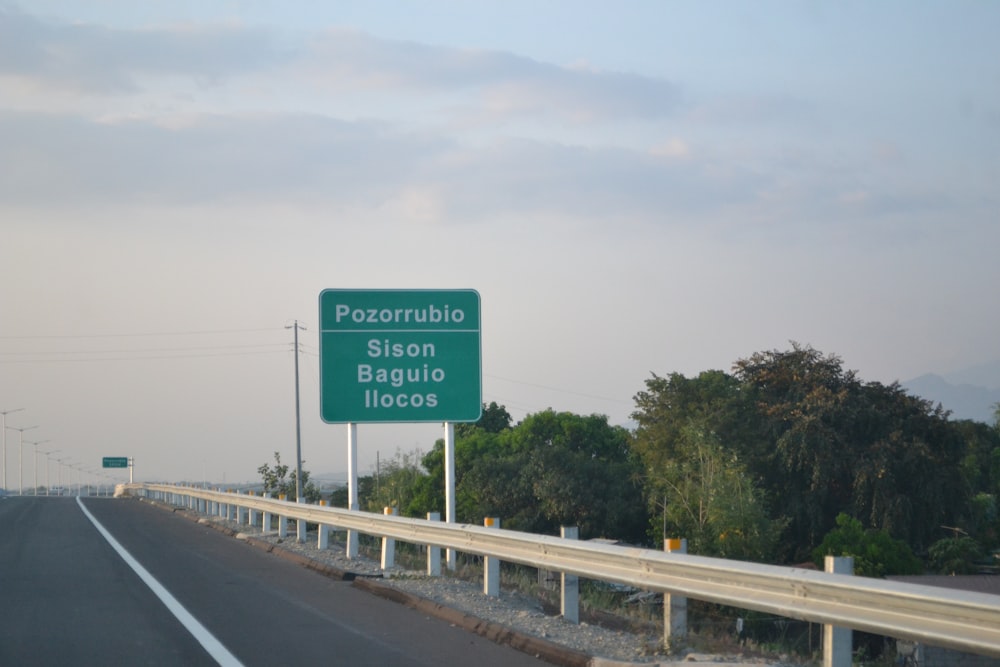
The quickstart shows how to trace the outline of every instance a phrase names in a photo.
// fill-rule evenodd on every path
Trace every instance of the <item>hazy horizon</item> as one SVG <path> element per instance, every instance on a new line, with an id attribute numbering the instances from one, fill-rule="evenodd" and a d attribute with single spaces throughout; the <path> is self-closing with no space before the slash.
<path id="1" fill-rule="evenodd" d="M 649 374 L 724 369 L 759 350 L 789 349 L 791 340 L 837 356 L 865 381 L 900 382 L 928 373 L 945 374 L 1000 360 L 996 302 L 1000 151 L 1000 50 L 992 30 L 1000 21 L 1000 5 L 977 2 L 933 3 L 635 2 L 630 4 L 412 1 L 382 3 L 134 3 L 123 0 L 0 2 L 0 410 L 30 440 L 83 468 L 99 469 L 101 456 L 133 456 L 138 479 L 252 480 L 276 450 L 292 461 L 295 444 L 292 323 L 301 322 L 302 449 L 308 470 L 346 469 L 346 432 L 320 421 L 318 402 L 318 297 L 325 288 L 476 289 L 482 298 L 483 401 L 504 404 L 517 420 L 545 408 L 606 416 L 625 425 Z M 440 425 L 360 426 L 359 470 L 399 450 L 430 449 Z M 7 431 L 8 488 L 18 472 L 17 433 Z M 32 474 L 34 445 L 24 445 L 24 475 Z"/>

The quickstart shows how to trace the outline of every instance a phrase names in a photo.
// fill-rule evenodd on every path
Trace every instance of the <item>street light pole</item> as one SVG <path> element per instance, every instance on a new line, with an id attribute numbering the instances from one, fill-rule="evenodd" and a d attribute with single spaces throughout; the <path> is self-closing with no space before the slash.
<path id="1" fill-rule="evenodd" d="M 61 480 L 61 470 L 63 466 L 63 462 L 70 459 L 68 457 L 60 459 L 55 459 L 59 465 L 57 469 L 57 484 L 60 489 L 60 495 L 62 495 L 63 490 Z"/>
<path id="2" fill-rule="evenodd" d="M 51 454 L 59 452 L 61 450 L 50 450 L 41 452 L 46 455 L 46 496 L 49 496 L 51 487 L 50 480 L 50 472 Z"/>
<path id="3" fill-rule="evenodd" d="M 20 408 L 4 411 L 0 411 L 0 425 L 2 425 L 2 443 L 3 447 L 2 486 L 3 491 L 6 492 L 7 488 L 7 471 L 6 462 L 7 458 L 6 441 L 6 432 L 7 428 L 5 420 L 6 420 L 6 415 L 10 413 L 24 410 L 24 408 Z"/>
<path id="4" fill-rule="evenodd" d="M 20 428 L 7 427 L 19 432 L 19 495 L 23 496 L 23 431 L 34 429 L 39 427 L 37 425 L 33 426 Z"/>
<path id="5" fill-rule="evenodd" d="M 50 441 L 46 440 L 44 441 L 29 441 L 29 445 L 30 444 L 34 445 L 34 491 L 33 495 L 38 496 L 38 479 L 37 470 L 38 458 L 37 460 L 38 452 L 38 445 Z"/>

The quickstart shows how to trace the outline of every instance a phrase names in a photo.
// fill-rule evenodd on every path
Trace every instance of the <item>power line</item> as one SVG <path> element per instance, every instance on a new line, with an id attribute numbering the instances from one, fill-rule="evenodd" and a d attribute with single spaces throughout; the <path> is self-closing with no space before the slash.
<path id="1" fill-rule="evenodd" d="M 142 332 L 136 333 L 92 334 L 63 334 L 7 335 L 0 336 L 0 340 L 58 339 L 83 339 L 106 338 L 146 337 L 167 336 L 208 335 L 262 332 L 269 331 L 274 333 L 283 329 L 270 327 L 269 328 L 211 330 L 187 331 Z"/>
<path id="2" fill-rule="evenodd" d="M 29 359 L 0 360 L 0 365 L 48 363 L 86 363 L 120 361 L 174 360 L 181 359 L 241 356 L 255 356 L 269 354 L 284 353 L 284 350 L 265 350 L 267 351 L 199 354 L 188 355 L 184 354 L 151 356 L 131 356 L 96 358 L 51 358 Z"/>
<path id="3" fill-rule="evenodd" d="M 8 356 L 21 355 L 50 354 L 80 355 L 99 354 L 117 354 L 178 352 L 193 352 L 211 350 L 223 350 L 274 347 L 284 347 L 287 343 L 262 343 L 258 344 L 230 345 L 171 348 L 146 348 L 124 349 L 86 350 L 62 350 L 51 352 L 6 352 L 0 351 L 0 355 Z"/>

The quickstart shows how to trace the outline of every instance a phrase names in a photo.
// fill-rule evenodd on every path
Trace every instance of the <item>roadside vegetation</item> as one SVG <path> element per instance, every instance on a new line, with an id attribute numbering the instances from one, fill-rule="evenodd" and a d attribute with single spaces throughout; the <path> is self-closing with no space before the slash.
<path id="1" fill-rule="evenodd" d="M 779 564 L 822 563 L 824 555 L 854 555 L 858 574 L 873 576 L 920 573 L 966 573 L 996 569 L 994 553 L 1000 546 L 1000 408 L 995 424 L 951 420 L 942 408 L 905 392 L 899 385 L 863 381 L 836 357 L 794 343 L 790 350 L 761 352 L 735 362 L 731 373 L 713 369 L 690 378 L 677 374 L 650 377 L 636 397 L 635 431 L 609 424 L 606 417 L 544 410 L 515 424 L 504 406 L 490 403 L 476 424 L 457 424 L 455 454 L 456 515 L 459 522 L 480 523 L 485 516 L 499 516 L 505 528 L 556 535 L 561 525 L 578 525 L 581 539 L 601 538 L 660 548 L 664 537 L 686 537 L 689 553 Z M 400 452 L 359 483 L 361 508 L 376 511 L 391 505 L 407 516 L 423 517 L 430 511 L 444 512 L 444 441 L 438 440 L 428 452 Z"/>
<path id="2" fill-rule="evenodd" d="M 485 404 L 480 422 L 456 426 L 455 471 L 457 521 L 478 524 L 487 516 L 500 516 L 504 528 L 557 535 L 561 526 L 579 526 L 580 539 L 600 538 L 661 549 L 665 537 L 686 537 L 689 553 L 766 563 L 821 566 L 825 555 L 854 556 L 856 575 L 876 577 L 909 574 L 998 573 L 1000 546 L 1000 405 L 993 424 L 950 420 L 946 410 L 909 394 L 898 385 L 863 381 L 835 356 L 793 343 L 790 350 L 760 352 L 734 362 L 731 371 L 710 370 L 693 377 L 652 375 L 635 397 L 634 430 L 609 424 L 607 417 L 544 410 L 515 423 L 503 405 Z M 376 512 L 390 505 L 406 516 L 423 517 L 432 510 L 444 514 L 444 453 L 441 439 L 427 452 L 400 452 L 358 483 L 361 508 Z M 785 624 L 750 613 L 708 605 L 705 617 L 721 627 L 729 627 L 738 615 L 764 636 L 791 632 Z M 632 613 L 643 605 L 618 592 L 594 587 L 586 591 L 583 603 L 615 607 L 618 613 Z M 261 466 L 266 483 L 287 489 L 286 469 L 275 454 L 275 467 Z M 794 641 L 812 647 L 813 627 L 799 631 Z M 346 494 L 332 498 L 332 504 L 346 506 Z M 512 570 L 514 579 L 531 579 Z"/>

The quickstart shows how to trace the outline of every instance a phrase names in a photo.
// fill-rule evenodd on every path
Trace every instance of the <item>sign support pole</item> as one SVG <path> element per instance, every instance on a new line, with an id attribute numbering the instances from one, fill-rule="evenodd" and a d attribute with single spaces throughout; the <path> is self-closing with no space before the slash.
<path id="1" fill-rule="evenodd" d="M 445 434 L 444 440 L 445 460 L 445 489 L 446 523 L 455 523 L 456 519 L 455 504 L 455 431 L 453 422 L 444 422 Z M 457 565 L 456 553 L 454 549 L 448 549 L 446 559 L 448 570 L 455 570 Z"/>
<path id="2" fill-rule="evenodd" d="M 358 496 L 357 456 L 358 452 L 357 437 L 357 423 L 347 423 L 348 435 L 348 509 L 352 511 L 358 511 L 359 507 Z M 349 559 L 357 558 L 359 549 L 358 532 L 354 530 L 347 530 L 347 537 L 346 554 Z"/>

